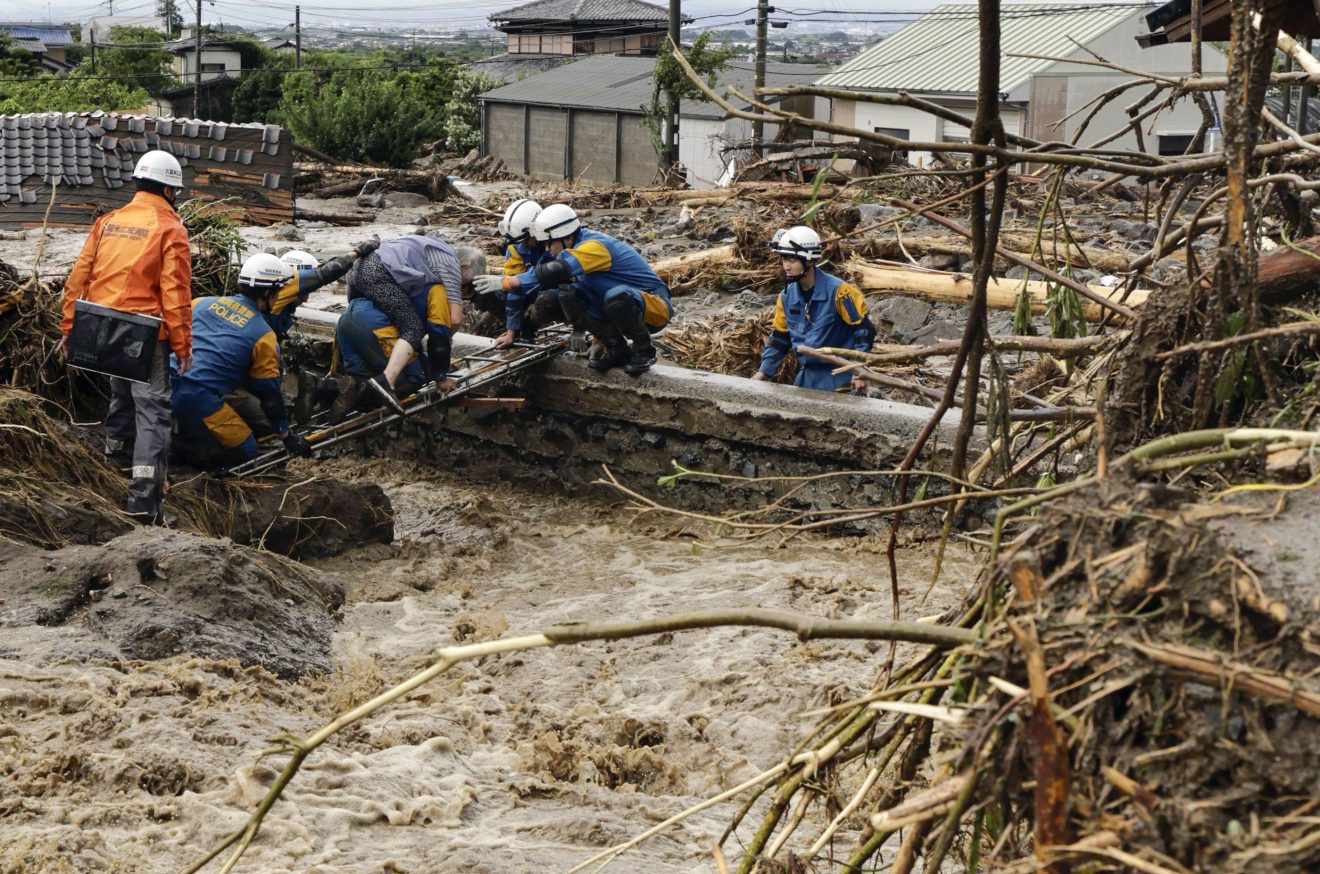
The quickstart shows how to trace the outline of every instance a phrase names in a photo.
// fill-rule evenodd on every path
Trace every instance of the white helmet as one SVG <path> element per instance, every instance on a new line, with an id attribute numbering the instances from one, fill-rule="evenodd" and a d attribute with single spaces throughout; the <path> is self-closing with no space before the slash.
<path id="1" fill-rule="evenodd" d="M 770 249 L 779 255 L 797 257 L 808 262 L 820 261 L 822 254 L 822 247 L 819 235 L 811 228 L 799 225 L 788 229 L 776 231 L 770 242 Z"/>
<path id="2" fill-rule="evenodd" d="M 177 159 L 170 153 L 159 150 L 145 152 L 138 161 L 132 174 L 132 178 L 150 180 L 178 189 L 183 188 L 183 177 L 181 167 Z"/>
<path id="3" fill-rule="evenodd" d="M 581 224 L 575 211 L 566 204 L 552 204 L 541 211 L 536 217 L 531 226 L 531 235 L 537 242 L 546 243 L 552 240 L 571 236 L 581 228 Z"/>
<path id="4" fill-rule="evenodd" d="M 515 200 L 506 210 L 503 218 L 497 226 L 500 233 L 511 240 L 517 243 L 530 235 L 533 222 L 542 210 L 540 204 L 530 199 L 524 199 Z"/>
<path id="5" fill-rule="evenodd" d="M 263 297 L 283 287 L 293 276 L 293 271 L 289 264 L 272 254 L 266 253 L 257 253 L 246 259 L 241 267 L 238 278 L 238 284 L 241 289 L 250 289 L 256 291 L 258 297 Z"/>
<path id="6" fill-rule="evenodd" d="M 308 252 L 302 250 L 292 249 L 280 255 L 280 260 L 289 265 L 295 269 L 316 269 L 319 265 L 318 260 Z"/>

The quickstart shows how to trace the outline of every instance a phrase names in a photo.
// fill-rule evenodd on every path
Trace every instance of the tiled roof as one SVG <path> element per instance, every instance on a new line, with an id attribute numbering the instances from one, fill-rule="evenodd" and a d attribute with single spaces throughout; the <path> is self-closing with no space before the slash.
<path id="1" fill-rule="evenodd" d="M 637 0 L 534 0 L 528 3 L 489 15 L 488 20 L 495 22 L 568 21 L 645 21 L 668 22 L 668 8 Z"/>
<path id="2" fill-rule="evenodd" d="M 0 210 L 12 199 L 24 204 L 36 202 L 38 188 L 56 181 L 63 187 L 94 186 L 118 190 L 129 180 L 139 155 L 151 149 L 164 149 L 175 155 L 183 166 L 196 159 L 233 165 L 235 169 L 252 164 L 256 154 L 276 155 L 281 129 L 276 125 L 211 123 L 203 120 L 126 116 L 98 111 L 89 113 L 42 113 L 0 116 Z M 279 176 L 266 180 L 265 188 L 279 187 Z M 244 129 L 240 144 L 229 133 Z"/>
<path id="3" fill-rule="evenodd" d="M 11 44 L 13 47 L 25 50 L 33 54 L 43 54 L 47 52 L 47 45 L 41 40 L 36 38 L 22 37 L 11 38 Z"/>
<path id="4" fill-rule="evenodd" d="M 639 113 L 651 97 L 656 59 L 652 57 L 593 55 L 573 63 L 508 84 L 480 95 L 480 99 L 500 102 Z M 766 63 L 766 84 L 770 86 L 807 84 L 830 68 L 822 65 Z M 750 92 L 754 74 L 751 65 L 732 62 L 717 75 L 716 93 L 720 93 L 732 84 L 745 94 Z M 709 102 L 684 101 L 681 111 L 682 116 L 721 118 L 726 114 L 717 106 Z M 741 101 L 733 100 L 735 104 L 747 107 Z"/>
<path id="5" fill-rule="evenodd" d="M 59 26 L 35 24 L 15 24 L 0 23 L 0 31 L 6 32 L 15 39 L 34 39 L 42 41 L 48 46 L 67 46 L 73 43 L 72 37 L 68 28 Z"/>
<path id="6" fill-rule="evenodd" d="M 571 55 L 511 54 L 506 53 L 474 61 L 467 65 L 469 70 L 486 75 L 497 84 L 503 84 L 531 76 L 574 62 L 577 58 Z"/>
<path id="7" fill-rule="evenodd" d="M 976 93 L 978 80 L 979 24 L 975 4 L 942 5 L 879 42 L 818 81 L 823 86 L 880 91 L 903 90 L 940 93 Z M 1066 56 L 1127 18 L 1142 14 L 1141 7 L 1094 4 L 1063 6 L 1056 4 L 1006 4 L 1000 8 L 1001 53 L 1046 56 Z M 1025 57 L 1003 57 L 1001 62 L 1000 91 L 1012 91 L 1055 62 Z"/>

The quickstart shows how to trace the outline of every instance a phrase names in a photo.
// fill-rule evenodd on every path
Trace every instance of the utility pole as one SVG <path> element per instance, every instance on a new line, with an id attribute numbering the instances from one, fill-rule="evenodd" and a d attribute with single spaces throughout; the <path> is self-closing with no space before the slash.
<path id="1" fill-rule="evenodd" d="M 295 69 L 301 69 L 301 43 L 300 6 L 295 6 L 295 21 L 294 25 L 295 33 Z"/>
<path id="2" fill-rule="evenodd" d="M 193 95 L 193 117 L 200 118 L 200 93 L 201 71 L 202 41 L 202 0 L 196 0 L 195 41 L 195 71 Z"/>
<path id="3" fill-rule="evenodd" d="M 765 72 L 767 45 L 767 26 L 769 13 L 774 11 L 774 7 L 769 6 L 766 0 L 758 0 L 757 7 L 753 92 L 765 86 Z M 753 123 L 753 145 L 758 154 L 761 153 L 764 136 L 764 125 L 762 121 L 758 120 Z"/>
<path id="4" fill-rule="evenodd" d="M 667 109 L 668 121 L 666 135 L 666 156 L 667 170 L 672 169 L 679 161 L 678 132 L 680 111 L 679 100 L 675 88 L 669 87 L 667 94 Z M 680 46 L 681 32 L 681 0 L 669 0 L 668 13 L 668 39 L 675 49 Z"/>

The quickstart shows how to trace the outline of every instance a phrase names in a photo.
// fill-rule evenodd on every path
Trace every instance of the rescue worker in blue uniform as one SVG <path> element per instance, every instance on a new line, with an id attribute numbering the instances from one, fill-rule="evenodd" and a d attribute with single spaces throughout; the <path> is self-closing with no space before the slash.
<path id="1" fill-rule="evenodd" d="M 398 393 L 397 383 L 407 365 L 422 353 L 422 344 L 426 342 L 427 376 L 447 391 L 454 384 L 448 379 L 452 332 L 462 323 L 462 287 L 470 282 L 470 273 L 465 277 L 455 249 L 443 240 L 422 235 L 406 235 L 383 242 L 376 251 L 358 260 L 347 275 L 348 300 L 369 299 L 399 332 L 382 370 L 370 376 L 365 384 L 393 411 L 400 414 L 405 412 Z M 484 255 L 480 269 L 484 274 Z"/>
<path id="2" fill-rule="evenodd" d="M 399 336 L 399 331 L 385 314 L 368 298 L 358 298 L 350 302 L 336 324 L 335 339 L 341 367 L 344 373 L 359 380 L 367 380 L 384 371 Z M 398 395 L 405 398 L 414 393 L 426 383 L 426 372 L 422 356 L 415 356 L 406 365 L 394 385 Z M 354 390 L 343 399 L 350 406 L 357 400 L 358 392 Z M 441 312 L 437 307 L 436 316 Z"/>
<path id="3" fill-rule="evenodd" d="M 339 256 L 320 263 L 309 253 L 299 250 L 291 250 L 280 256 L 280 260 L 289 265 L 292 271 L 289 281 L 272 296 L 269 310 L 264 315 L 280 342 L 286 341 L 291 330 L 297 307 L 306 301 L 312 292 L 345 276 L 351 268 L 356 258 L 369 254 L 379 246 L 379 240 L 371 239 L 358 244 L 351 254 Z"/>
<path id="4" fill-rule="evenodd" d="M 547 248 L 551 258 L 516 276 L 505 277 L 502 284 L 506 293 L 537 283 L 544 289 L 559 288 L 558 302 L 575 331 L 590 330 L 603 345 L 603 354 L 588 361 L 588 366 L 602 372 L 621 365 L 630 376 L 644 373 L 656 362 L 656 353 L 649 334 L 662 330 L 674 315 L 668 287 L 634 248 L 610 236 L 584 228 L 575 212 L 566 204 L 554 204 L 541 211 L 532 224 L 532 237 Z"/>
<path id="5" fill-rule="evenodd" d="M 779 255 L 788 285 L 778 296 L 771 335 L 763 351 L 761 365 L 752 380 L 772 380 L 789 351 L 804 345 L 812 348 L 835 347 L 869 351 L 875 337 L 875 329 L 867 313 L 865 300 L 858 288 L 815 266 L 823 256 L 819 234 L 805 225 L 775 232 L 770 245 L 772 251 Z M 795 386 L 833 392 L 851 386 L 854 393 L 865 394 L 866 380 L 845 373 L 833 375 L 834 365 L 799 354 Z"/>
<path id="6" fill-rule="evenodd" d="M 494 346 L 498 349 L 506 348 L 519 339 L 529 341 L 534 339 L 537 331 L 545 325 L 563 319 L 557 296 L 558 289 L 544 288 L 535 280 L 504 292 L 502 277 L 496 276 L 479 276 L 474 279 L 474 288 L 478 295 L 500 295 L 503 299 L 505 330 L 496 338 Z M 503 267 L 503 277 L 516 277 L 553 258 L 544 246 L 533 238 L 531 232 L 532 224 L 543 209 L 536 201 L 521 199 L 511 204 L 499 226 L 505 237 L 506 249 Z"/>
<path id="7" fill-rule="evenodd" d="M 208 296 L 193 303 L 193 359 L 190 368 L 174 377 L 172 404 L 180 435 L 179 450 L 184 459 L 200 467 L 230 466 L 256 456 L 260 449 L 249 425 L 225 399 L 225 395 L 243 387 L 258 399 L 263 413 L 290 453 L 309 458 L 313 451 L 305 439 L 289 430 L 285 401 L 281 391 L 282 364 L 276 334 L 264 318 L 276 293 L 288 283 L 293 273 L 288 265 L 272 254 L 260 253 L 247 258 L 239 273 L 237 294 L 229 296 Z"/>
<path id="8" fill-rule="evenodd" d="M 452 353 L 452 333 L 462 322 L 462 292 L 474 276 L 485 273 L 485 255 L 470 245 L 454 248 L 441 239 L 410 235 L 383 242 L 377 251 L 358 260 L 348 277 L 351 318 L 341 317 L 336 333 L 342 360 L 353 359 L 349 374 L 360 378 L 396 413 L 405 413 L 400 399 L 427 381 L 434 381 L 441 391 L 451 391 L 458 383 L 449 376 Z M 422 378 L 403 379 L 411 366 L 421 358 Z M 427 345 L 422 357 L 423 339 Z"/>

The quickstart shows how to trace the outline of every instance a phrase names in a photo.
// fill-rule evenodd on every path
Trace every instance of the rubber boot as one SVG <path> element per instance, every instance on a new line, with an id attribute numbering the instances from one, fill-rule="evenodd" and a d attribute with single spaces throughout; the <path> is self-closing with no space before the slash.
<path id="1" fill-rule="evenodd" d="M 643 313 L 631 298 L 620 298 L 606 304 L 606 315 L 615 328 L 631 342 L 631 351 L 623 364 L 625 372 L 633 376 L 637 376 L 649 370 L 656 360 L 656 353 L 644 320 Z"/>
<path id="2" fill-rule="evenodd" d="M 623 334 L 609 322 L 596 318 L 589 314 L 583 301 L 577 295 L 570 293 L 560 293 L 561 306 L 575 332 L 585 330 L 590 332 L 602 348 L 600 354 L 595 354 L 594 347 L 587 364 L 592 369 L 601 373 L 626 364 L 630 356 L 627 342 Z"/>

